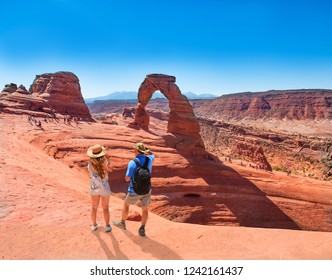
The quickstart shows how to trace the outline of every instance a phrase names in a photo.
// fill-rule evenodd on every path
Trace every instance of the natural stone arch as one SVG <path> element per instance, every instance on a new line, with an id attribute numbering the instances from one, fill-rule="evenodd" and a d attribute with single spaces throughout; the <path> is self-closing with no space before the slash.
<path id="1" fill-rule="evenodd" d="M 175 83 L 176 77 L 162 74 L 149 74 L 142 83 L 139 88 L 138 95 L 138 104 L 136 110 L 134 123 L 144 129 L 148 129 L 149 125 L 149 116 L 145 109 L 154 92 L 159 91 L 168 99 L 170 111 L 169 116 L 167 132 L 176 135 L 175 147 L 184 150 L 186 149 L 192 153 L 205 153 L 204 143 L 200 135 L 200 126 L 193 112 L 193 109 L 186 96 L 183 95 L 177 85 Z"/>

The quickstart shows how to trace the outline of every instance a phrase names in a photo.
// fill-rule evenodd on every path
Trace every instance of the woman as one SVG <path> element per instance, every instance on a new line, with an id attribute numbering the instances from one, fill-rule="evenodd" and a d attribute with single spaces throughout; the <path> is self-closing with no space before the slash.
<path id="1" fill-rule="evenodd" d="M 93 231 L 97 230 L 99 226 L 96 221 L 97 217 L 97 212 L 100 201 L 102 205 L 104 218 L 106 224 L 105 231 L 109 233 L 112 229 L 109 222 L 110 217 L 109 212 L 110 187 L 108 181 L 108 172 L 112 172 L 113 168 L 110 164 L 106 155 L 106 150 L 102 145 L 97 144 L 88 148 L 87 154 L 90 158 L 88 165 L 88 169 L 90 173 L 91 177 L 90 182 L 90 192 L 92 203 L 92 213 L 91 211 L 92 226 L 91 230 Z"/>

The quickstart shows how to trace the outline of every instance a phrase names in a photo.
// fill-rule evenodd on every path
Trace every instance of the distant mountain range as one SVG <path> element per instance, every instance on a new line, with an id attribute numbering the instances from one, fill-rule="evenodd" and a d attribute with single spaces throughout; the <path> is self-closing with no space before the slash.
<path id="1" fill-rule="evenodd" d="M 86 104 L 87 103 L 92 103 L 96 101 L 115 100 L 137 100 L 137 95 L 138 93 L 134 91 L 122 91 L 120 92 L 116 92 L 103 96 L 85 99 Z M 184 95 L 189 99 L 213 99 L 219 97 L 216 95 L 207 93 L 205 94 L 197 94 L 190 92 L 186 92 L 188 93 L 181 93 Z M 159 98 L 166 98 L 164 95 L 157 91 L 153 94 L 152 99 Z"/>

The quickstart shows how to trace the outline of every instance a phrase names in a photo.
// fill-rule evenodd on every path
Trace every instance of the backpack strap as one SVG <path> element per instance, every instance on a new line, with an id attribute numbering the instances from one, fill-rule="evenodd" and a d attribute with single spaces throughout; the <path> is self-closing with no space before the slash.
<path id="1" fill-rule="evenodd" d="M 144 169 L 148 169 L 147 168 L 149 161 L 149 157 L 145 157 L 146 159 L 144 165 L 142 166 L 138 160 L 139 159 L 135 158 L 133 160 L 136 164 L 138 167 L 142 168 L 143 166 Z"/>
<path id="2" fill-rule="evenodd" d="M 147 169 L 147 168 L 149 161 L 149 157 L 146 157 L 146 158 L 143 168 L 146 169 Z"/>
<path id="3" fill-rule="evenodd" d="M 134 157 L 133 161 L 135 162 L 137 166 L 142 168 L 142 166 L 136 157 L 135 159 Z"/>
<path id="4" fill-rule="evenodd" d="M 133 160 L 135 163 L 137 167 L 142 167 L 139 161 L 135 158 Z M 135 181 L 134 183 L 134 177 L 135 176 L 131 177 L 131 181 L 134 186 Z"/>

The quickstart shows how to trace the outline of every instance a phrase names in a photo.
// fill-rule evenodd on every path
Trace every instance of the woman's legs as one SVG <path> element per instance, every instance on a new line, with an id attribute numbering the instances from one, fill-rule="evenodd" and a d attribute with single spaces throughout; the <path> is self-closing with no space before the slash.
<path id="1" fill-rule="evenodd" d="M 97 220 L 96 222 L 97 216 L 97 212 L 99 204 L 100 198 L 100 196 L 98 195 L 91 195 L 92 206 L 91 215 L 91 219 L 94 226 L 97 225 Z"/>
<path id="2" fill-rule="evenodd" d="M 109 211 L 109 204 L 110 196 L 101 196 L 102 207 L 103 209 L 104 218 L 106 226 L 109 225 L 110 216 Z"/>

